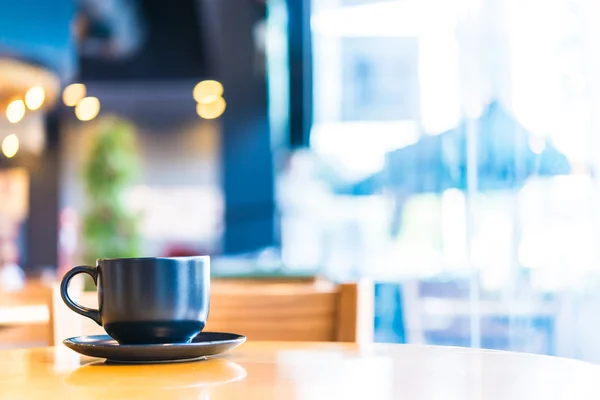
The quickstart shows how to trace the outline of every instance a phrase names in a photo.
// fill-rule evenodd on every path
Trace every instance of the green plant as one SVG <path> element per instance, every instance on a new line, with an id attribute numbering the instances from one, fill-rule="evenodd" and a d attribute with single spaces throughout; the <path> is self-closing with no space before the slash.
<path id="1" fill-rule="evenodd" d="M 86 196 L 86 208 L 83 221 L 84 260 L 93 264 L 97 258 L 114 258 L 139 256 L 140 241 L 138 223 L 138 217 L 127 208 L 124 197 L 128 188 L 136 177 L 140 167 L 136 147 L 136 132 L 132 124 L 115 117 L 105 117 L 97 122 L 96 128 L 91 134 L 91 141 L 83 168 L 83 180 Z"/>

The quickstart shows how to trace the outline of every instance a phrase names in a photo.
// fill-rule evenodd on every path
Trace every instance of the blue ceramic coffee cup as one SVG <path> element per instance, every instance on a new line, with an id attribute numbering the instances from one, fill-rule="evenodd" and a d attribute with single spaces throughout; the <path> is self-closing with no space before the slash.
<path id="1" fill-rule="evenodd" d="M 207 255 L 199 257 L 98 259 L 96 267 L 78 266 L 66 273 L 61 282 L 61 296 L 66 305 L 75 312 L 93 320 L 104 328 L 108 334 L 121 344 L 156 344 L 189 342 L 195 336 L 202 331 L 208 318 L 210 290 L 210 259 Z M 71 279 L 79 273 L 86 273 L 92 277 L 98 288 L 99 310 L 91 309 L 75 303 L 69 296 L 67 288 Z"/>

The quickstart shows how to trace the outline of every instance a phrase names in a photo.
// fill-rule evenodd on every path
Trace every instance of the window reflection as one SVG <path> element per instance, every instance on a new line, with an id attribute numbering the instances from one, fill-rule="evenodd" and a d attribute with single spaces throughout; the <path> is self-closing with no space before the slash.
<path id="1" fill-rule="evenodd" d="M 486 0 L 453 2 L 437 1 L 339 1 L 313 2 L 314 95 L 315 117 L 310 144 L 315 156 L 313 179 L 330 195 L 326 208 L 346 211 L 322 224 L 321 236 L 327 245 L 323 262 L 333 276 L 368 275 L 399 286 L 399 296 L 382 298 L 379 310 L 392 310 L 405 318 L 401 328 L 389 326 L 378 336 L 437 344 L 469 345 L 575 356 L 561 345 L 559 335 L 573 340 L 578 334 L 559 316 L 565 298 L 596 290 L 598 255 L 598 198 L 595 175 L 597 137 L 593 112 L 597 105 L 597 27 L 590 16 L 600 14 L 600 7 L 584 1 Z M 589 300 L 580 300 L 581 311 L 594 309 Z M 380 315 L 378 321 L 397 321 Z M 532 30 L 531 20 L 540 20 Z M 284 247 L 294 245 L 284 239 Z"/>

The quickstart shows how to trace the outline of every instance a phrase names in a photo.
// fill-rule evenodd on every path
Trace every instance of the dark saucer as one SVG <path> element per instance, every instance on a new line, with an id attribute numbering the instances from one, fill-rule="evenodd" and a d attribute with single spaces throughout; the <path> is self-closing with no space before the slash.
<path id="1" fill-rule="evenodd" d="M 67 339 L 62 342 L 71 349 L 81 354 L 92 357 L 103 358 L 116 363 L 166 363 L 201 360 L 208 356 L 220 354 L 239 346 L 246 341 L 246 337 L 238 334 L 214 332 L 201 332 L 189 343 L 134 345 L 119 345 L 117 341 L 107 335 L 82 336 Z"/>

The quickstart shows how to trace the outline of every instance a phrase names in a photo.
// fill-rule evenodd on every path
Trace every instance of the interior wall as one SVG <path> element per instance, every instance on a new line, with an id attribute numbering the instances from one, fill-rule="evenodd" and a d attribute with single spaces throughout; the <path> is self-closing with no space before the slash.
<path id="1" fill-rule="evenodd" d="M 39 112 L 29 115 L 17 124 L 10 124 L 4 120 L 0 124 L 0 143 L 7 135 L 16 134 L 19 140 L 19 150 L 13 158 L 7 158 L 0 152 L 0 169 L 9 169 L 18 168 L 26 171 L 28 184 L 27 205 L 24 211 L 24 218 L 19 222 L 15 238 L 19 253 L 16 261 L 29 275 L 34 275 L 42 268 L 53 268 L 57 266 L 58 213 L 58 126 L 56 115 L 52 113 L 45 116 Z M 0 232 L 0 236 L 5 236 L 6 232 Z M 8 222 L 4 220 L 0 224 Z"/>

